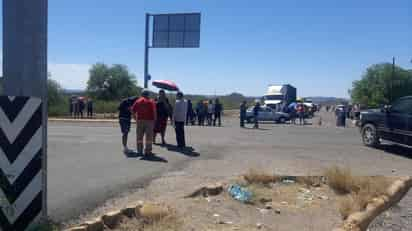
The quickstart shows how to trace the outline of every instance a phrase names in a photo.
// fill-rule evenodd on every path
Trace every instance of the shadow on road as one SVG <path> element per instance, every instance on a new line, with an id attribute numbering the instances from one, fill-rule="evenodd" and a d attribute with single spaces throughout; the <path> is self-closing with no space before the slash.
<path id="1" fill-rule="evenodd" d="M 380 146 L 377 148 L 385 152 L 403 157 L 410 159 L 412 159 L 412 149 L 407 147 L 396 145 L 391 145 L 393 144 L 387 145 L 385 144 Z"/>
<path id="2" fill-rule="evenodd" d="M 161 157 L 154 154 L 153 155 L 145 156 L 144 156 L 141 158 L 139 159 L 142 160 L 154 162 L 160 162 L 167 163 L 169 162 L 165 159 Z"/>
<path id="3" fill-rule="evenodd" d="M 245 127 L 247 126 L 243 127 L 243 129 L 252 130 L 256 130 L 267 131 L 272 129 L 260 128 L 257 129 L 252 127 Z"/>
<path id="4" fill-rule="evenodd" d="M 143 157 L 143 155 L 136 152 L 131 151 L 127 153 L 124 153 L 124 155 L 128 158 L 136 158 Z"/>
<path id="5" fill-rule="evenodd" d="M 180 148 L 174 145 L 166 144 L 161 146 L 168 148 L 166 149 L 169 151 L 175 152 L 191 157 L 196 157 L 200 156 L 200 153 L 196 152 L 194 148 L 192 147 L 190 147 Z"/>
<path id="6" fill-rule="evenodd" d="M 169 162 L 165 159 L 155 154 L 147 156 L 142 154 L 140 154 L 136 152 L 130 152 L 124 155 L 128 158 L 140 158 L 139 160 L 149 161 L 154 162 L 160 162 L 167 163 Z"/>

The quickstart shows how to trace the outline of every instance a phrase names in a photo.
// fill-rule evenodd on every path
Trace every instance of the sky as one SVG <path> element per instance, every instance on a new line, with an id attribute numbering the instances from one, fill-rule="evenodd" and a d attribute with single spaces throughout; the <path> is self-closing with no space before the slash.
<path id="1" fill-rule="evenodd" d="M 250 96 L 262 96 L 269 84 L 291 84 L 298 88 L 298 96 L 325 96 L 348 97 L 348 91 L 353 81 L 359 79 L 369 65 L 384 62 L 391 62 L 394 55 L 398 65 L 412 70 L 412 0 L 344 0 L 290 0 L 286 1 L 270 0 L 251 1 L 241 0 L 122 0 L 118 1 L 108 0 L 49 0 L 48 67 L 53 79 L 57 80 L 66 89 L 84 89 L 87 83 L 88 71 L 92 64 L 99 62 L 110 64 L 125 64 L 137 78 L 139 86 L 143 85 L 145 13 L 169 13 L 202 12 L 200 48 L 190 49 L 150 49 L 149 72 L 153 79 L 166 79 L 175 81 L 184 92 L 195 94 L 226 94 L 237 92 Z"/>

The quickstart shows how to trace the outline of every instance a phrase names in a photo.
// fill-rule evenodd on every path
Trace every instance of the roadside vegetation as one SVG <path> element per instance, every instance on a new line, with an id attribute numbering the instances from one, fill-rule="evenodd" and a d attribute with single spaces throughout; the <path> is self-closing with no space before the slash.
<path id="1" fill-rule="evenodd" d="M 412 70 L 406 70 L 396 65 L 395 70 L 392 74 L 392 65 L 388 63 L 381 64 L 375 64 L 368 67 L 361 79 L 353 82 L 353 86 L 349 93 L 353 103 L 358 103 L 365 107 L 378 107 L 392 102 L 401 96 L 412 95 Z M 94 112 L 101 114 L 105 114 L 116 113 L 118 104 L 120 100 L 129 96 L 139 95 L 142 89 L 137 84 L 135 76 L 129 72 L 128 67 L 124 65 L 118 64 L 110 66 L 103 63 L 96 63 L 91 68 L 86 90 L 81 94 L 94 100 Z M 66 93 L 57 80 L 58 76 L 54 77 L 49 74 L 48 86 L 49 104 L 49 116 L 64 116 L 68 115 L 69 101 L 70 93 Z M 218 96 L 212 95 L 203 95 L 187 94 L 186 98 L 191 100 L 194 104 L 195 102 L 219 98 L 225 110 L 238 109 L 241 102 L 246 100 L 250 105 L 255 99 L 255 97 L 246 97 L 239 93 L 230 93 L 232 94 Z M 169 94 L 170 100 L 173 103 L 174 94 Z M 156 96 L 155 91 L 151 96 Z"/>
<path id="2" fill-rule="evenodd" d="M 352 89 L 349 92 L 353 103 L 358 103 L 365 107 L 369 107 L 374 108 L 389 104 L 400 97 L 412 95 L 412 70 L 407 70 L 395 65 L 394 71 L 391 63 L 388 63 L 370 65 L 362 76 L 361 80 L 354 81 Z"/>
<path id="3" fill-rule="evenodd" d="M 104 117 L 112 117 L 112 115 L 117 113 L 119 102 L 126 97 L 140 95 L 142 88 L 138 86 L 134 75 L 130 73 L 127 66 L 118 64 L 110 66 L 103 63 L 95 63 L 89 71 L 89 79 L 87 83 L 87 87 L 83 92 L 73 93 L 64 90 L 57 80 L 59 76 L 53 77 L 49 72 L 48 87 L 48 98 L 49 116 L 60 117 L 69 115 L 69 98 L 74 95 L 90 97 L 94 102 L 94 112 Z M 194 104 L 200 101 L 214 99 L 218 97 L 226 110 L 237 109 L 242 101 L 252 102 L 255 98 L 251 97 L 246 97 L 238 93 L 221 96 L 187 95 L 184 97 L 191 100 Z M 174 93 L 169 94 L 170 101 L 173 105 L 174 99 Z M 151 96 L 154 97 L 157 95 L 154 91 Z"/>
<path id="4" fill-rule="evenodd" d="M 342 218 L 346 219 L 350 214 L 364 210 L 368 204 L 375 198 L 380 196 L 387 195 L 387 190 L 391 182 L 389 178 L 382 176 L 355 176 L 352 172 L 350 168 L 346 168 L 334 166 L 324 170 L 323 177 L 317 176 L 302 176 L 296 177 L 296 184 L 290 184 L 290 187 L 282 187 L 283 193 L 279 194 L 283 199 L 290 201 L 291 195 L 296 194 L 297 191 L 302 190 L 299 185 L 305 186 L 308 190 L 314 187 L 322 187 L 322 184 L 325 184 L 336 194 L 338 202 L 338 208 Z M 272 188 L 273 184 L 278 183 L 282 184 L 284 180 L 282 176 L 272 174 L 256 169 L 252 169 L 242 176 L 243 182 L 238 183 L 249 188 L 253 193 L 252 203 L 255 204 L 272 200 L 275 194 Z"/>
<path id="5" fill-rule="evenodd" d="M 339 201 L 339 211 L 343 219 L 346 219 L 350 214 L 364 210 L 368 204 L 375 198 L 380 196 L 387 195 L 387 190 L 390 185 L 390 180 L 383 176 L 365 177 L 367 176 L 354 176 L 349 168 L 343 168 L 335 166 L 325 170 L 324 175 L 327 180 L 327 185 L 337 193 L 337 194 L 342 196 Z"/>

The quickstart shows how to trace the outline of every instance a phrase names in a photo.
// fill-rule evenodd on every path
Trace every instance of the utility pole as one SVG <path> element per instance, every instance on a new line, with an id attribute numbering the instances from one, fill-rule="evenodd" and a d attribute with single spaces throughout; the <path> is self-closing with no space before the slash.
<path id="1" fill-rule="evenodd" d="M 47 32 L 48 10 L 48 0 L 3 0 L 3 65 L 4 87 L 4 95 L 13 96 L 23 96 L 40 98 L 42 102 L 42 139 L 42 148 L 43 152 L 42 157 L 42 170 L 43 178 L 42 182 L 43 200 L 42 217 L 46 219 L 47 211 L 46 203 L 47 199 L 46 191 L 47 185 L 46 169 L 47 161 L 46 155 L 47 145 Z"/>
<path id="2" fill-rule="evenodd" d="M 395 76 L 395 57 L 393 57 L 392 62 L 392 75 L 390 83 L 390 103 L 392 103 L 394 99 L 393 94 L 393 88 Z"/>
<path id="3" fill-rule="evenodd" d="M 145 26 L 145 50 L 144 69 L 144 88 L 148 88 L 149 75 L 148 71 L 149 49 L 149 28 L 150 14 L 146 13 Z"/>

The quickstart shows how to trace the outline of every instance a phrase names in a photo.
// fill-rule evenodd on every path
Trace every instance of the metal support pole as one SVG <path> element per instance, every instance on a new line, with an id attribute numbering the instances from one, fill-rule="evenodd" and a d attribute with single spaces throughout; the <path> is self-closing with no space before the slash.
<path id="1" fill-rule="evenodd" d="M 394 86 L 392 85 L 394 85 L 395 73 L 395 57 L 393 57 L 392 68 L 391 86 L 390 91 L 390 103 L 392 103 L 394 99 L 393 90 Z"/>
<path id="2" fill-rule="evenodd" d="M 148 71 L 149 53 L 149 28 L 150 14 L 146 14 L 146 18 L 145 33 L 145 51 L 144 68 L 144 88 L 148 88 L 149 75 Z"/>
<path id="3" fill-rule="evenodd" d="M 48 0 L 3 0 L 3 65 L 4 87 L 4 94 L 11 96 L 27 96 L 38 97 L 42 99 L 43 107 L 43 120 L 42 124 L 43 128 L 43 190 L 43 218 L 47 217 L 47 179 L 46 175 L 47 153 L 47 40 Z"/>

